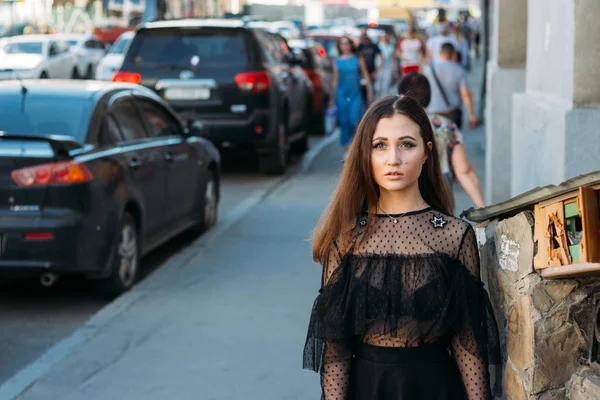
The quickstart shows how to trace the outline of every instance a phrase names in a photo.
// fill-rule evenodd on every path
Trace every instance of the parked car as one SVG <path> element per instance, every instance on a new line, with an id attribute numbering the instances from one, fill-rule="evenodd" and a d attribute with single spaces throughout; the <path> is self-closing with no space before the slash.
<path id="1" fill-rule="evenodd" d="M 138 274 L 140 257 L 186 229 L 204 230 L 215 224 L 219 199 L 220 157 L 215 147 L 201 136 L 197 126 L 184 126 L 171 108 L 156 93 L 137 85 L 93 81 L 17 80 L 0 83 L 0 223 L 0 272 L 34 274 L 48 287 L 61 275 L 77 274 L 93 280 L 103 295 L 113 297 L 132 287 Z"/>
<path id="2" fill-rule="evenodd" d="M 68 44 L 63 40 L 56 38 L 51 35 L 22 35 L 3 39 L 0 51 L 0 80 L 14 79 L 19 78 L 23 79 L 70 78 L 76 76 L 75 55 L 70 52 Z"/>
<path id="3" fill-rule="evenodd" d="M 355 29 L 344 30 L 338 30 L 338 32 L 334 32 L 334 28 L 330 30 L 319 30 L 309 31 L 305 33 L 306 38 L 314 41 L 321 45 L 325 50 L 329 58 L 332 59 L 338 56 L 337 42 L 341 36 L 349 36 L 356 46 L 358 46 L 358 36 L 359 32 L 355 32 Z"/>
<path id="4" fill-rule="evenodd" d="M 311 81 L 313 89 L 312 96 L 312 109 L 310 134 L 325 135 L 325 117 L 332 87 L 333 70 L 332 61 L 328 56 L 324 48 L 319 44 L 311 40 L 290 40 L 288 44 L 297 57 L 301 60 L 301 65 L 307 75 Z"/>
<path id="5" fill-rule="evenodd" d="M 135 33 L 133 32 L 126 32 L 122 34 L 110 48 L 106 54 L 100 61 L 96 69 L 95 79 L 107 81 L 111 81 L 115 73 L 121 66 L 127 49 Z"/>
<path id="6" fill-rule="evenodd" d="M 101 41 L 93 35 L 87 34 L 59 34 L 53 37 L 66 41 L 70 48 L 70 51 L 74 54 L 76 59 L 75 70 L 75 78 L 81 78 L 91 79 L 94 77 L 97 66 L 100 61 L 105 55 L 109 45 Z"/>
<path id="7" fill-rule="evenodd" d="M 382 19 L 377 20 L 362 20 L 357 22 L 356 27 L 360 29 L 363 28 L 367 28 L 368 33 L 370 37 L 375 38 L 379 37 L 383 34 L 387 34 L 390 38 L 392 43 L 394 44 L 400 39 L 401 35 L 394 20 Z"/>
<path id="8" fill-rule="evenodd" d="M 139 83 L 154 90 L 186 119 L 205 121 L 212 141 L 221 149 L 250 149 L 258 154 L 260 167 L 266 174 L 282 174 L 286 169 L 289 149 L 292 144 L 300 151 L 306 150 L 308 121 L 311 110 L 311 83 L 281 36 L 261 29 L 247 27 L 245 22 L 236 20 L 196 19 L 148 22 L 138 29 L 128 49 L 121 69 L 115 75 L 114 80 Z"/>

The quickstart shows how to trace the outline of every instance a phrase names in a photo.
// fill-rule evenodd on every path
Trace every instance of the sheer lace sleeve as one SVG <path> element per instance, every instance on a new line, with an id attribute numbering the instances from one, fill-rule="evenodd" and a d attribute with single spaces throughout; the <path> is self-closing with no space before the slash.
<path id="1" fill-rule="evenodd" d="M 313 370 L 321 374 L 322 400 L 345 400 L 347 396 L 350 374 L 350 365 L 353 352 L 352 347 L 352 338 L 347 336 L 336 328 L 338 324 L 336 322 L 339 316 L 321 313 L 315 310 L 333 310 L 335 307 L 329 307 L 329 303 L 335 300 L 328 293 L 328 288 L 332 282 L 339 281 L 341 272 L 339 267 L 342 257 L 335 242 L 327 261 L 323 266 L 322 285 L 314 305 L 306 341 L 304 352 L 303 368 Z"/>
<path id="2" fill-rule="evenodd" d="M 452 339 L 452 345 L 453 353 L 461 374 L 469 400 L 492 399 L 488 366 L 490 363 L 495 364 L 499 363 L 499 342 L 497 328 L 489 300 L 480 279 L 480 267 L 479 254 L 474 231 L 472 227 L 468 226 L 463 236 L 457 260 L 468 269 L 468 276 L 460 282 L 464 287 L 459 288 L 462 295 L 460 318 L 460 327 L 455 333 Z"/>

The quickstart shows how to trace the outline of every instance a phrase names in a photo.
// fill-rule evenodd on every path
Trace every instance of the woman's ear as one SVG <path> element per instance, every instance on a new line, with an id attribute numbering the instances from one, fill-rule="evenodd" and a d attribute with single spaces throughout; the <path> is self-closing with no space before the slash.
<path id="1" fill-rule="evenodd" d="M 427 161 L 430 153 L 431 153 L 433 146 L 432 142 L 430 141 L 429 140 L 426 144 L 426 147 L 427 145 L 429 151 L 425 153 L 423 161 L 423 163 L 424 165 Z"/>

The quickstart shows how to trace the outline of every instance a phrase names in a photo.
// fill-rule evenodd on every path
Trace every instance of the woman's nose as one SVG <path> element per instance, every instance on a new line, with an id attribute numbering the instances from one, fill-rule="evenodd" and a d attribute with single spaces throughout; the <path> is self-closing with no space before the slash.
<path id="1" fill-rule="evenodd" d="M 387 155 L 388 163 L 390 165 L 397 165 L 401 164 L 401 155 L 397 148 L 391 148 Z"/>

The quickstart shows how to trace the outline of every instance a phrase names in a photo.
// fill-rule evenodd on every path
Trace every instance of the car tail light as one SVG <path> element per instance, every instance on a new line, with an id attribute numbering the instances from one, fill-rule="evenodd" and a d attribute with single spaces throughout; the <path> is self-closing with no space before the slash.
<path id="1" fill-rule="evenodd" d="M 375 28 L 377 28 L 379 26 L 378 22 L 374 21 L 370 21 L 368 24 L 368 27 Z"/>
<path id="2" fill-rule="evenodd" d="M 321 46 L 319 46 L 317 52 L 318 50 L 318 54 L 323 58 L 325 58 L 327 57 L 327 53 L 325 49 Z"/>
<path id="3" fill-rule="evenodd" d="M 122 82 L 139 84 L 141 81 L 141 75 L 137 73 L 127 72 L 122 71 L 118 71 L 113 75 L 112 82 Z"/>
<path id="4" fill-rule="evenodd" d="M 305 72 L 307 76 L 313 85 L 314 87 L 318 87 L 322 84 L 321 83 L 320 77 L 318 73 L 312 70 L 306 69 Z"/>
<path id="5" fill-rule="evenodd" d="M 25 239 L 28 240 L 49 240 L 53 239 L 53 234 L 51 233 L 26 233 L 25 235 Z"/>
<path id="6" fill-rule="evenodd" d="M 20 186 L 25 187 L 45 186 L 65 184 L 84 183 L 92 180 L 93 176 L 87 167 L 83 164 L 71 161 L 43 164 L 12 171 L 11 174 L 12 179 Z"/>
<path id="7" fill-rule="evenodd" d="M 249 73 L 240 73 L 235 76 L 235 81 L 239 89 L 246 92 L 268 92 L 270 88 L 270 78 L 267 72 L 251 72 Z"/>

